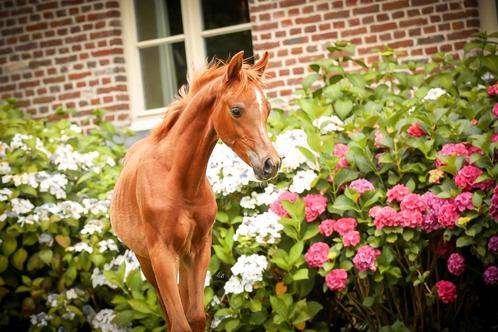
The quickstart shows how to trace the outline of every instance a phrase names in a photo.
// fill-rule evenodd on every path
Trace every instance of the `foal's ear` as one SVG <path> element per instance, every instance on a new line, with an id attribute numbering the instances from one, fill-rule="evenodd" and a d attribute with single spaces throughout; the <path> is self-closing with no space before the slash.
<path id="1" fill-rule="evenodd" d="M 225 77 L 225 82 L 228 82 L 239 79 L 239 73 L 242 67 L 243 63 L 243 61 L 244 51 L 240 51 L 232 57 L 229 63 L 228 63 L 226 72 Z"/>
<path id="2" fill-rule="evenodd" d="M 261 78 L 263 75 L 265 70 L 268 63 L 269 57 L 269 53 L 265 51 L 263 55 L 259 61 L 253 65 L 253 69 L 258 72 L 258 74 Z"/>

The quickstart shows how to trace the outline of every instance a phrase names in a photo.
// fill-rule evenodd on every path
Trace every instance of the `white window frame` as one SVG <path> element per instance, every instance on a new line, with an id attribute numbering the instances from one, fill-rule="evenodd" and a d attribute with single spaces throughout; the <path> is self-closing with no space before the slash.
<path id="1" fill-rule="evenodd" d="M 251 22 L 224 27 L 206 30 L 202 31 L 202 13 L 201 0 L 181 0 L 181 8 L 184 34 L 165 37 L 139 42 L 137 37 L 136 20 L 133 0 L 120 0 L 122 18 L 124 47 L 127 76 L 127 82 L 130 101 L 131 113 L 131 130 L 138 131 L 148 130 L 158 125 L 161 121 L 167 105 L 156 109 L 145 110 L 145 100 L 143 92 L 143 86 L 139 52 L 140 48 L 155 46 L 167 43 L 180 42 L 184 42 L 187 61 L 187 66 L 189 74 L 205 65 L 207 58 L 205 46 L 205 38 L 243 31 L 251 30 Z"/>

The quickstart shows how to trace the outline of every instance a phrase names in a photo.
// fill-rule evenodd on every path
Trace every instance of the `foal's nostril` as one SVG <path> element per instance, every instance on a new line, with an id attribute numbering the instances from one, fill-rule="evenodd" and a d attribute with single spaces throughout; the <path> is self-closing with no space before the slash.
<path id="1" fill-rule="evenodd" d="M 269 157 L 265 162 L 263 168 L 264 175 L 267 176 L 271 175 L 273 171 L 274 165 L 271 159 Z"/>

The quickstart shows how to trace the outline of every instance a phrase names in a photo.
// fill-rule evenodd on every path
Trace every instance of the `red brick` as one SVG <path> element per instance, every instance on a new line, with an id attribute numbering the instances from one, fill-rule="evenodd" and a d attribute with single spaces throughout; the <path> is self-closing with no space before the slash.
<path id="1" fill-rule="evenodd" d="M 351 10 L 345 10 L 341 11 L 334 11 L 324 14 L 324 18 L 325 20 L 332 19 L 348 18 L 351 16 L 350 11 Z"/>
<path id="2" fill-rule="evenodd" d="M 403 28 L 411 26 L 417 26 L 426 25 L 427 23 L 427 19 L 425 18 L 417 18 L 413 19 L 405 20 L 399 22 L 400 29 L 401 28 Z"/>
<path id="3" fill-rule="evenodd" d="M 299 18 L 298 18 L 295 20 L 296 24 L 303 24 L 320 22 L 321 20 L 321 16 L 319 15 L 312 15 L 314 16 L 310 16 Z"/>
<path id="4" fill-rule="evenodd" d="M 388 22 L 390 23 L 385 23 L 381 24 L 373 25 L 370 26 L 371 32 L 381 32 L 389 30 L 392 30 L 397 28 L 397 26 L 395 22 Z"/>
<path id="5" fill-rule="evenodd" d="M 296 6 L 297 5 L 303 4 L 307 1 L 305 0 L 284 0 L 279 2 L 279 6 L 283 8 L 288 7 Z"/>
<path id="6" fill-rule="evenodd" d="M 337 32 L 333 31 L 329 31 L 331 32 L 316 34 L 312 36 L 312 41 L 326 40 L 330 40 L 337 39 L 338 35 Z"/>
<path id="7" fill-rule="evenodd" d="M 382 10 L 385 11 L 392 11 L 392 10 L 405 8 L 409 6 L 409 1 L 407 0 L 404 0 L 400 1 L 394 1 L 383 4 L 382 5 Z"/>
<path id="8" fill-rule="evenodd" d="M 357 15 L 373 13 L 379 12 L 379 5 L 375 4 L 373 5 L 372 5 L 365 7 L 354 8 L 353 11 L 353 15 Z"/>
<path id="9" fill-rule="evenodd" d="M 341 36 L 342 38 L 347 37 L 354 36 L 360 34 L 364 34 L 368 31 L 367 30 L 365 27 L 361 27 L 359 28 L 343 31 L 341 32 Z"/>

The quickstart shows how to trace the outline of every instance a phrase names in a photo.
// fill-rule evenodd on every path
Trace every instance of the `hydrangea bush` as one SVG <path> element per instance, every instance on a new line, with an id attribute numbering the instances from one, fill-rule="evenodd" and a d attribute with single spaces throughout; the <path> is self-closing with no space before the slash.
<path id="1" fill-rule="evenodd" d="M 498 138 L 498 60 L 495 43 L 483 34 L 467 45 L 463 61 L 439 54 L 430 63 L 399 63 L 392 49 L 380 50 L 384 60 L 370 67 L 349 56 L 354 46 L 339 42 L 329 47 L 330 56 L 310 65 L 312 73 L 302 83 L 303 88 L 291 112 L 273 111 L 269 121 L 273 141 L 282 158 L 282 172 L 270 183 L 257 183 L 251 169 L 223 144 L 216 146 L 206 172 L 218 199 L 219 210 L 213 232 L 213 253 L 205 286 L 205 301 L 211 331 L 287 331 L 374 330 L 391 331 L 461 329 L 484 330 L 498 323 L 495 316 L 498 275 L 498 171 L 496 150 Z M 50 123 L 21 119 L 9 104 L 1 114 L 0 151 L 0 220 L 1 234 L 0 277 L 1 325 L 65 331 L 83 328 L 105 331 L 126 330 L 165 330 L 154 290 L 144 279 L 132 254 L 110 233 L 107 209 L 109 194 L 119 170 L 123 147 L 115 141 L 121 134 L 107 124 L 87 136 L 66 121 Z M 364 70 L 345 73 L 343 67 L 347 61 Z"/>
<path id="2" fill-rule="evenodd" d="M 370 67 L 350 57 L 354 46 L 339 42 L 329 48 L 331 56 L 310 65 L 312 74 L 306 78 L 293 112 L 273 112 L 270 123 L 276 147 L 283 159 L 281 175 L 267 186 L 254 183 L 249 170 L 239 171 L 240 165 L 224 159 L 224 168 L 217 162 L 211 165 L 210 174 L 230 176 L 217 190 L 220 208 L 214 230 L 214 253 L 210 266 L 211 279 L 206 291 L 206 305 L 211 317 L 211 329 L 220 331 L 251 330 L 282 331 L 303 330 L 327 331 L 343 327 L 361 330 L 415 330 L 467 328 L 484 329 L 496 323 L 494 298 L 497 294 L 498 208 L 497 166 L 498 116 L 498 60 L 495 43 L 483 33 L 465 47 L 466 57 L 462 60 L 439 54 L 429 63 L 399 63 L 391 49 L 381 50 L 383 60 Z M 347 61 L 366 70 L 347 73 L 342 69 Z"/>
<path id="3" fill-rule="evenodd" d="M 130 318 L 139 320 L 144 318 L 152 324 L 144 326 L 157 327 L 163 322 L 153 288 L 142 281 L 135 257 L 125 250 L 110 230 L 109 216 L 110 194 L 120 170 L 118 162 L 126 149 L 121 142 L 126 135 L 108 123 L 100 121 L 98 127 L 84 135 L 80 127 L 66 120 L 51 122 L 30 119 L 14 106 L 14 102 L 8 101 L 0 106 L 0 245 L 0 330 L 46 330 L 69 331 L 87 329 L 107 331 L 114 330 L 127 330 L 131 320 L 124 315 L 143 307 L 147 314 L 140 314 L 140 310 L 134 311 Z M 140 295 L 120 303 L 121 298 L 133 292 Z M 155 314 L 158 318 L 150 320 L 149 314 Z M 116 315 L 115 308 L 122 310 Z"/>

